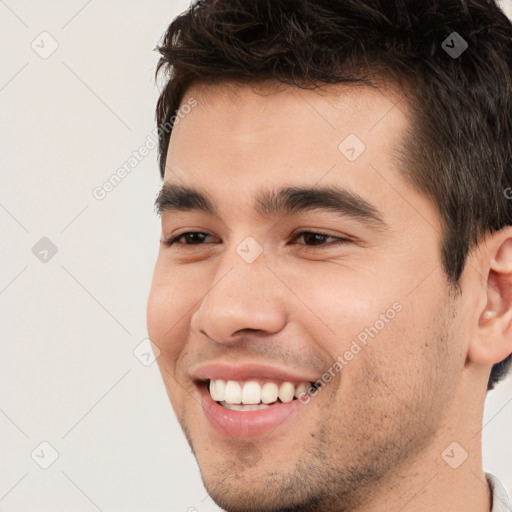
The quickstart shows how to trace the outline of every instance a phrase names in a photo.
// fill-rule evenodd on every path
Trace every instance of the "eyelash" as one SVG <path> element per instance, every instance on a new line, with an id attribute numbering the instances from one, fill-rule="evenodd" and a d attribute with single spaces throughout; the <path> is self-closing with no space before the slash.
<path id="1" fill-rule="evenodd" d="M 314 235 L 322 237 L 332 238 L 336 241 L 326 246 L 325 244 L 317 245 L 313 245 L 299 244 L 309 248 L 327 248 L 340 244 L 350 242 L 352 241 L 349 238 L 337 237 L 324 233 L 319 232 L 307 231 L 301 231 L 295 235 L 294 240 L 306 234 Z M 194 231 L 189 232 L 185 232 L 171 238 L 163 240 L 163 243 L 168 247 L 174 246 L 175 244 L 188 246 L 201 245 L 205 245 L 200 243 L 198 244 L 194 244 L 178 243 L 178 240 L 187 235 L 193 234 L 200 234 L 210 236 L 208 233 L 204 232 Z"/>

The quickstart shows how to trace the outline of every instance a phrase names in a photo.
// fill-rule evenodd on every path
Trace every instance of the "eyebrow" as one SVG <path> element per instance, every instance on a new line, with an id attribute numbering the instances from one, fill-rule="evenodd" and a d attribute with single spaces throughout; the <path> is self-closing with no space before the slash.
<path id="1" fill-rule="evenodd" d="M 297 187 L 284 187 L 278 190 L 263 190 L 256 194 L 254 209 L 261 217 L 283 216 L 301 212 L 320 210 L 332 212 L 344 217 L 350 217 L 375 227 L 386 229 L 388 225 L 384 220 L 382 213 L 373 205 L 356 193 L 345 188 L 333 185 L 327 186 Z M 186 186 L 164 183 L 155 201 L 155 209 L 159 215 L 165 212 L 200 211 L 212 216 L 220 217 L 214 202 L 206 191 Z"/>

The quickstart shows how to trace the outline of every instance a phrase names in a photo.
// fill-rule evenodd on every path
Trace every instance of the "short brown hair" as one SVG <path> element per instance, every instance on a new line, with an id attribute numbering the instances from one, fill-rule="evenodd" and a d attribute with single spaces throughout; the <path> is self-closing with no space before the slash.
<path id="1" fill-rule="evenodd" d="M 450 283 L 457 287 L 470 250 L 484 234 L 512 224 L 512 204 L 509 199 L 512 183 L 512 24 L 493 0 L 197 0 L 171 23 L 157 49 L 161 55 L 155 75 L 165 72 L 168 79 L 157 102 L 156 115 L 159 132 L 159 155 L 160 173 L 163 179 L 171 130 L 161 128 L 173 123 L 186 90 L 193 84 L 226 81 L 253 83 L 271 79 L 304 88 L 313 88 L 326 84 L 360 84 L 377 87 L 379 75 L 389 77 L 402 88 L 408 98 L 413 113 L 409 134 L 403 142 L 403 159 L 408 179 L 433 202 L 440 212 L 443 225 L 441 257 L 444 271 Z M 488 390 L 507 374 L 512 360 L 510 356 L 493 366 L 488 384 Z"/>

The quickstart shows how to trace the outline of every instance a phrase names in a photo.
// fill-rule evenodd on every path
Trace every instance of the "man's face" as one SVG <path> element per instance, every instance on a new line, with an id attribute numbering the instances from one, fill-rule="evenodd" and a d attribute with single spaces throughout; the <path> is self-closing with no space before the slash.
<path id="1" fill-rule="evenodd" d="M 262 87 L 192 86 L 182 104 L 193 98 L 198 104 L 175 126 L 169 146 L 165 183 L 200 190 L 213 204 L 217 214 L 196 209 L 175 208 L 176 200 L 164 202 L 162 216 L 162 239 L 191 232 L 205 233 L 181 237 L 173 246 L 160 246 L 148 304 L 148 332 L 160 351 L 158 364 L 175 412 L 196 457 L 205 486 L 215 501 L 226 510 L 349 510 L 371 497 L 372 492 L 429 448 L 448 408 L 446 398 L 455 388 L 465 356 L 455 336 L 454 304 L 440 263 L 440 221 L 432 204 L 403 180 L 391 155 L 408 125 L 405 101 L 393 106 L 399 97 L 371 89 L 329 86 L 336 96 L 284 86 L 275 90 Z M 304 208 L 314 197 L 289 194 L 287 200 L 262 203 L 262 197 L 286 187 L 343 189 L 349 193 L 338 199 L 344 210 Z M 248 401 L 271 401 L 267 406 L 232 406 L 214 401 L 206 388 L 209 380 L 226 382 L 227 401 L 237 402 L 238 385 Z M 289 401 L 285 389 L 320 380 L 324 385 L 313 394 Z M 283 386 L 283 400 L 272 401 Z"/>

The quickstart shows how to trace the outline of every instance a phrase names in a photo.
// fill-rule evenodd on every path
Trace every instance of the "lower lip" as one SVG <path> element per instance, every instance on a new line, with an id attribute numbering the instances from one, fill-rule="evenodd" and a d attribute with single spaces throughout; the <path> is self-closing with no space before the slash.
<path id="1" fill-rule="evenodd" d="M 225 436 L 240 438 L 249 438 L 268 435 L 277 430 L 280 426 L 284 427 L 285 422 L 292 420 L 298 413 L 301 406 L 299 400 L 295 399 L 286 403 L 276 403 L 260 410 L 244 411 L 238 411 L 224 408 L 211 398 L 211 396 L 205 386 L 201 386 L 199 389 L 201 404 L 205 415 L 210 424 L 216 431 Z"/>

